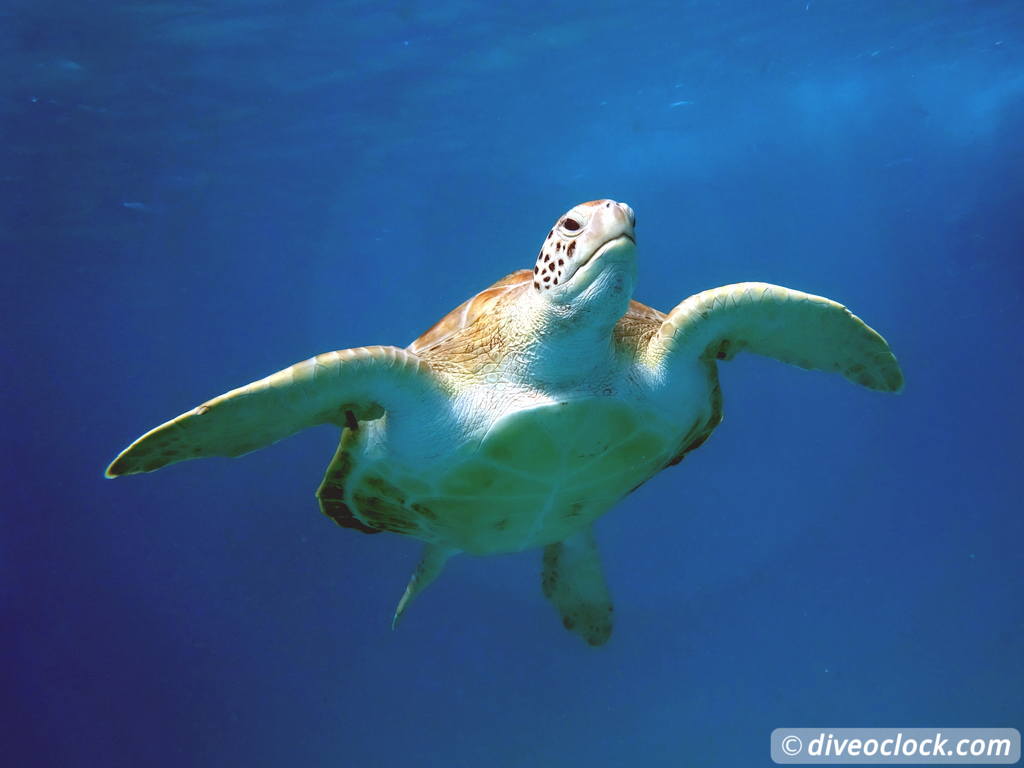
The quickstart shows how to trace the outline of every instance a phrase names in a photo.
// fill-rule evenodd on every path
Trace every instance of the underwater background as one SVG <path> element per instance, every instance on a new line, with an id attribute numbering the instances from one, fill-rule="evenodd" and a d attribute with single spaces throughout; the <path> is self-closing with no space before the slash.
<path id="1" fill-rule="evenodd" d="M 1024 369 L 1024 2 L 874 0 L 569 2 L 238 0 L 175 2 L 4 0 L 0 5 L 0 251 L 3 261 L 3 513 L 0 519 L 0 732 L 6 766 L 768 766 L 770 730 L 784 726 L 1018 726 L 1024 724 L 1023 377 Z M 113 482 L 101 477 L 107 462 L 140 433 L 220 393 L 327 349 L 408 343 L 453 306 L 512 270 L 529 266 L 552 221 L 575 203 L 604 196 L 628 202 L 638 212 L 639 300 L 664 310 L 705 288 L 749 279 L 775 282 L 840 300 L 888 338 L 905 371 L 906 391 L 895 398 L 748 354 L 720 367 L 726 419 L 707 444 L 624 500 L 596 526 L 617 617 L 612 641 L 595 650 L 565 631 L 539 589 L 540 552 L 454 560 L 393 633 L 389 620 L 419 554 L 415 540 L 345 531 L 319 513 L 313 494 L 336 445 L 337 429 L 321 427 L 239 460 L 212 459 Z"/>

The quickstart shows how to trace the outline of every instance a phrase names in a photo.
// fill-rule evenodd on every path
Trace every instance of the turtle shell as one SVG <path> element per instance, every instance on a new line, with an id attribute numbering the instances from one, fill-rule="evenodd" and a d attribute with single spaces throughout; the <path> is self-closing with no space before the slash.
<path id="1" fill-rule="evenodd" d="M 382 456 L 366 447 L 386 439 L 384 424 L 349 419 L 337 452 L 318 492 L 322 510 L 341 525 L 366 532 L 390 531 L 478 554 L 516 551 L 560 541 L 586 525 L 663 468 L 677 460 L 708 425 L 706 417 L 694 425 L 670 424 L 651 406 L 610 397 L 581 397 L 559 402 L 542 402 L 506 413 L 491 426 L 480 440 L 465 442 L 428 467 L 421 462 L 405 464 L 392 452 Z M 457 335 L 489 312 L 499 311 L 498 302 L 515 301 L 522 291 L 532 290 L 532 271 L 514 272 L 451 311 L 407 348 L 427 359 L 445 355 L 446 347 L 458 345 Z M 663 314 L 634 300 L 615 328 L 615 338 L 621 353 L 634 357 L 665 319 Z"/>
<path id="2" fill-rule="evenodd" d="M 523 293 L 532 289 L 533 275 L 531 270 L 524 269 L 513 272 L 472 297 L 448 313 L 407 347 L 409 351 L 418 354 L 428 353 L 496 308 L 499 302 L 513 302 Z M 633 356 L 660 327 L 666 316 L 659 311 L 632 299 L 627 311 L 617 324 L 614 333 L 617 344 L 624 353 Z"/>

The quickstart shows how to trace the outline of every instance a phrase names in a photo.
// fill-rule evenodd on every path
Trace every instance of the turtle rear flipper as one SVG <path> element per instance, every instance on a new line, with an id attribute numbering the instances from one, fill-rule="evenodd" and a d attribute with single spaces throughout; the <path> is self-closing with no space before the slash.
<path id="1" fill-rule="evenodd" d="M 322 423 L 346 424 L 346 413 L 351 412 L 359 419 L 377 418 L 385 411 L 405 405 L 411 408 L 439 389 L 427 365 L 414 354 L 396 347 L 374 346 L 324 353 L 215 398 L 144 434 L 123 451 L 106 470 L 107 477 L 153 471 L 179 461 L 210 456 L 238 456 L 261 448 L 304 429 Z"/>
<path id="2" fill-rule="evenodd" d="M 421 559 L 409 582 L 405 591 L 396 608 L 392 622 L 392 629 L 396 628 L 405 611 L 413 600 L 419 594 L 439 576 L 447 560 L 459 550 L 431 543 L 425 543 Z"/>
<path id="3" fill-rule="evenodd" d="M 542 587 L 545 596 L 551 601 L 562 617 L 565 628 L 580 635 L 592 646 L 603 645 L 611 636 L 613 607 L 604 577 L 592 527 L 588 526 L 561 542 L 549 545 L 544 549 L 543 560 Z"/>

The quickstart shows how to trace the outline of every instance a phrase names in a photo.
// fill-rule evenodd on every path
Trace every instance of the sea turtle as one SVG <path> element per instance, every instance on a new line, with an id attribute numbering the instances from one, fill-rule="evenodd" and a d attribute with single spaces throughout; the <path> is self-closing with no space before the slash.
<path id="1" fill-rule="evenodd" d="M 324 353 L 213 399 L 144 434 L 120 454 L 105 472 L 108 477 L 152 471 L 179 461 L 215 455 L 240 456 L 319 423 L 341 427 L 340 443 L 317 492 L 321 510 L 340 525 L 366 533 L 390 531 L 423 540 L 424 552 L 394 613 L 394 623 L 455 552 L 487 555 L 543 547 L 542 588 L 568 627 L 596 646 L 611 636 L 612 609 L 591 525 L 623 497 L 703 443 L 723 418 L 716 364 L 745 349 L 805 368 L 835 371 L 868 388 L 895 393 L 903 387 L 902 371 L 884 339 L 840 304 L 821 297 L 765 283 L 748 282 L 716 288 L 691 296 L 666 314 L 631 300 L 635 276 L 635 215 L 627 204 L 597 199 L 571 208 L 548 232 L 533 269 L 514 272 L 457 307 L 407 347 L 373 346 Z"/>

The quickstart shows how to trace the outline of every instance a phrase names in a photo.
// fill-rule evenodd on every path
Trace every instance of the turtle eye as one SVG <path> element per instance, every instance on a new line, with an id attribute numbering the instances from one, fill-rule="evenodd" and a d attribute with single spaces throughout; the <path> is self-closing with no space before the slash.
<path id="1" fill-rule="evenodd" d="M 578 231 L 581 227 L 580 223 L 574 219 L 570 218 L 566 218 L 562 224 L 563 228 L 569 231 Z"/>

